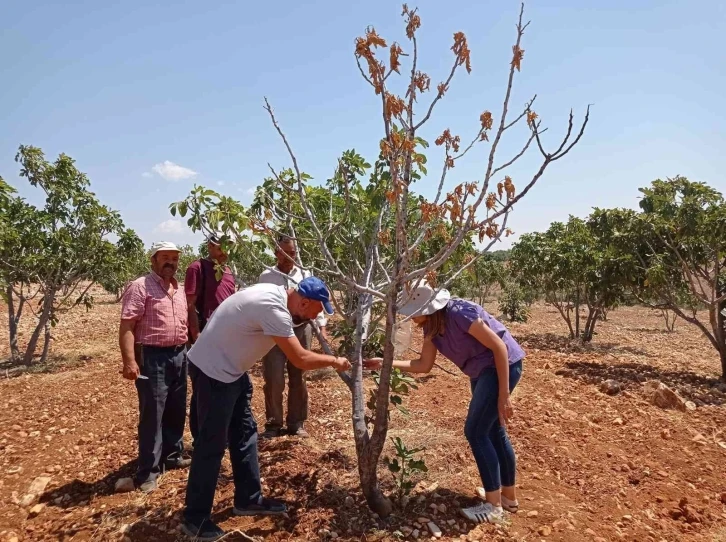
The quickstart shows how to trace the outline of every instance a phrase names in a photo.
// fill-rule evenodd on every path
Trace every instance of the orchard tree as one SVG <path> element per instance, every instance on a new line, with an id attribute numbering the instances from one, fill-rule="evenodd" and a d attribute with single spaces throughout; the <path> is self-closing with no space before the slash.
<path id="1" fill-rule="evenodd" d="M 143 242 L 133 230 L 128 229 L 123 231 L 116 244 L 116 252 L 118 256 L 110 262 L 106 273 L 100 276 L 98 282 L 107 292 L 115 295 L 116 301 L 120 301 L 127 287 L 132 281 L 148 272 L 150 256 L 144 247 Z"/>
<path id="2" fill-rule="evenodd" d="M 575 130 L 572 112 L 565 134 L 552 151 L 545 151 L 540 120 L 532 107 L 534 98 L 512 115 L 511 95 L 514 79 L 523 63 L 522 38 L 527 27 L 519 14 L 500 113 L 482 112 L 470 143 L 462 144 L 460 137 L 447 128 L 434 142 L 443 149 L 443 159 L 434 183 L 435 198 L 411 197 L 414 182 L 431 183 L 426 154 L 427 142 L 419 135 L 446 94 L 457 71 L 471 71 L 471 54 L 466 37 L 460 32 L 454 33 L 452 67 L 445 79 L 432 90 L 430 77 L 419 70 L 418 30 L 422 22 L 417 11 L 404 5 L 403 13 L 409 45 L 407 53 L 399 43 L 388 44 L 371 26 L 356 40 L 354 53 L 362 76 L 379 98 L 382 127 L 378 159 L 371 165 L 353 151 L 345 152 L 323 191 L 311 185 L 312 178 L 304 172 L 268 101 L 265 107 L 291 158 L 292 170 L 278 171 L 270 167 L 277 192 L 290 195 L 282 206 L 268 200 L 256 212 L 243 209 L 239 203 L 199 187 L 185 200 L 173 205 L 172 212 L 190 213 L 189 225 L 201 229 L 220 229 L 233 241 L 246 229 L 274 241 L 281 223 L 301 243 L 312 243 L 317 253 L 308 261 L 299 263 L 342 291 L 334 296 L 338 311 L 354 330 L 351 351 L 352 372 L 341 375 L 352 392 L 352 420 L 362 491 L 370 507 L 383 518 L 391 513 L 392 504 L 379 488 L 377 468 L 387 439 L 395 332 L 400 321 L 396 308 L 407 299 L 409 290 L 425 279 L 440 289 L 447 286 L 478 261 L 475 257 L 442 275 L 441 268 L 467 240 L 487 241 L 487 249 L 505 233 L 509 212 L 542 176 L 549 165 L 565 156 L 582 137 L 588 118 Z M 362 361 L 365 346 L 378 313 L 382 316 L 384 362 L 379 375 L 371 416 L 367 416 Z M 487 144 L 481 178 L 445 190 L 448 172 L 473 149 Z M 538 150 L 541 162 L 519 191 L 505 171 L 531 148 Z M 520 125 L 527 133 L 517 153 L 498 160 L 497 151 L 504 136 Z M 403 73 L 402 57 L 409 57 L 412 66 L 403 81 L 403 96 L 393 91 L 395 76 Z M 414 111 L 430 91 L 433 96 L 418 114 Z M 424 248 L 439 235 L 442 241 L 430 251 Z"/>
<path id="3" fill-rule="evenodd" d="M 592 341 L 596 324 L 604 313 L 615 306 L 623 299 L 624 291 L 620 262 L 614 255 L 609 243 L 600 239 L 586 221 L 571 216 L 567 223 L 554 222 L 545 233 L 524 234 L 513 247 L 511 253 L 511 269 L 520 284 L 527 288 L 541 292 L 546 302 L 556 308 L 567 325 L 572 339 L 579 338 L 586 342 Z M 583 322 L 581 313 L 582 309 L 587 309 L 587 314 Z"/>
<path id="4" fill-rule="evenodd" d="M 639 189 L 643 195 L 640 204 L 641 212 L 619 209 L 600 211 L 599 226 L 610 230 L 614 248 L 625 258 L 629 258 L 628 278 L 637 299 L 648 306 L 677 314 L 679 318 L 697 327 L 706 337 L 719 354 L 722 371 L 722 379 L 726 379 L 726 331 L 724 327 L 726 315 L 726 203 L 721 193 L 703 183 L 690 181 L 681 175 L 674 178 L 654 181 L 649 187 Z"/>
<path id="5" fill-rule="evenodd" d="M 26 178 L 33 187 L 40 188 L 45 195 L 45 207 L 37 208 L 19 197 L 7 196 L 0 198 L 0 280 L 4 288 L 3 293 L 8 309 L 11 357 L 30 366 L 42 335 L 44 339 L 40 363 L 47 359 L 51 337 L 51 329 L 63 313 L 78 305 L 90 306 L 93 300 L 89 293 L 92 285 L 117 272 L 120 258 L 126 257 L 106 236 L 115 235 L 120 239 L 129 239 L 131 234 L 125 229 L 118 213 L 101 204 L 90 190 L 87 176 L 76 168 L 74 160 L 62 153 L 54 163 L 47 161 L 39 148 L 21 145 L 15 160 L 21 164 L 20 176 Z M 24 352 L 21 352 L 18 342 L 18 324 L 26 308 L 37 320 Z"/>

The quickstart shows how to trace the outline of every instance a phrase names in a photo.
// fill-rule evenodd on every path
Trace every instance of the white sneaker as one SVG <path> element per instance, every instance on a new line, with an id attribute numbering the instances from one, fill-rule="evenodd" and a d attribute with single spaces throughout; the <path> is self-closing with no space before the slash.
<path id="1" fill-rule="evenodd" d="M 511 513 L 517 513 L 519 505 L 517 500 L 510 500 L 503 495 L 501 497 L 502 508 L 507 511 Z"/>
<path id="2" fill-rule="evenodd" d="M 461 514 L 466 518 L 475 523 L 497 523 L 504 520 L 502 507 L 496 507 L 488 502 L 486 503 L 481 503 L 469 508 L 461 509 Z"/>

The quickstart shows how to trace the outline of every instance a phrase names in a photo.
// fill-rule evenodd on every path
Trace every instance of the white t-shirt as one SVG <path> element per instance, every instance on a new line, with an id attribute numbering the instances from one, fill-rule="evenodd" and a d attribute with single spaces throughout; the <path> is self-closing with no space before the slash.
<path id="1" fill-rule="evenodd" d="M 262 272 L 258 279 L 258 283 L 268 283 L 283 286 L 287 289 L 292 287 L 311 275 L 307 272 L 303 271 L 295 265 L 288 274 L 284 274 L 276 265 L 274 269 L 267 269 Z M 316 317 L 316 321 L 319 327 L 325 327 L 328 323 L 323 311 Z"/>
<path id="2" fill-rule="evenodd" d="M 287 290 L 283 287 L 270 284 L 257 284 L 240 291 L 226 298 L 214 312 L 197 340 L 188 353 L 189 360 L 209 377 L 225 383 L 230 383 L 238 379 L 275 346 L 273 336 L 286 337 L 294 336 L 292 317 L 287 308 Z"/>

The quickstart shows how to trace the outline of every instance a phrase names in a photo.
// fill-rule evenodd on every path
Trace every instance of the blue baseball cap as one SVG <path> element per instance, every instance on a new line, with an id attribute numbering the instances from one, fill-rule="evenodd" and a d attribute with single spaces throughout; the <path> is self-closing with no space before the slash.
<path id="1" fill-rule="evenodd" d="M 299 282 L 297 290 L 303 297 L 322 302 L 325 314 L 332 315 L 334 312 L 333 307 L 330 301 L 330 294 L 328 288 L 322 280 L 316 277 L 308 277 Z"/>

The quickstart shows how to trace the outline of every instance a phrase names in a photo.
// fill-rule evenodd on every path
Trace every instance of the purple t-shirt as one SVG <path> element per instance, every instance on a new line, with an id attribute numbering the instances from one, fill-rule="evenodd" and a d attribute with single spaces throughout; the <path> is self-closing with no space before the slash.
<path id="1" fill-rule="evenodd" d="M 444 334 L 434 336 L 432 341 L 439 352 L 455 364 L 468 376 L 473 379 L 478 378 L 484 369 L 495 367 L 493 352 L 468 333 L 471 324 L 479 318 L 501 338 L 507 347 L 509 363 L 512 364 L 525 358 L 525 352 L 512 336 L 504 325 L 493 317 L 477 304 L 462 299 L 454 298 L 448 302 L 446 309 Z M 424 325 L 424 332 L 428 333 L 428 328 Z"/>

